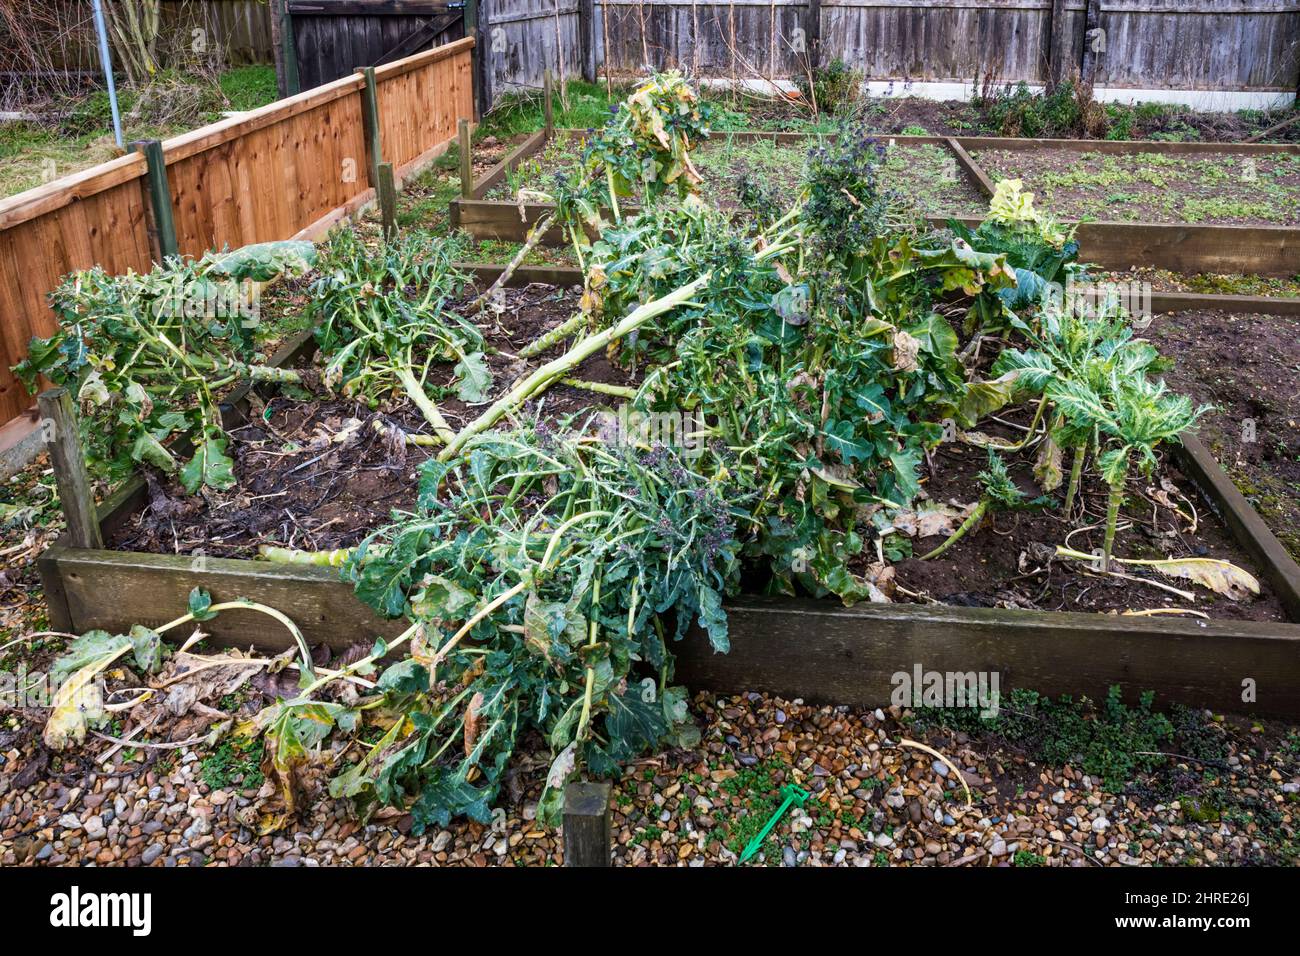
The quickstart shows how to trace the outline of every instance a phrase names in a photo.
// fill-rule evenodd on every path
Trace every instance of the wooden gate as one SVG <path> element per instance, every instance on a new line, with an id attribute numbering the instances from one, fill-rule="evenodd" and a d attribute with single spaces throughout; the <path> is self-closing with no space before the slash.
<path id="1" fill-rule="evenodd" d="M 281 0 L 284 16 L 279 25 L 285 52 L 291 47 L 282 38 L 291 36 L 294 64 L 286 64 L 286 70 L 291 77 L 296 67 L 298 89 L 309 89 L 349 75 L 358 68 L 382 65 L 465 36 L 464 2 L 413 0 Z"/>

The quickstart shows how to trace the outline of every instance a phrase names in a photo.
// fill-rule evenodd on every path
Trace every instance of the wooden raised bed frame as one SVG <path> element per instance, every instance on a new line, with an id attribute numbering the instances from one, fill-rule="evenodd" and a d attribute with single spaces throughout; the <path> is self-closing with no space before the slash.
<path id="1" fill-rule="evenodd" d="M 1300 262 L 1300 227 L 1184 224 L 1096 221 L 1076 224 L 1081 258 L 1107 269 L 1121 270 L 1136 266 L 1154 267 L 1180 273 L 1251 273 L 1266 276 L 1291 277 Z M 1182 153 L 1298 154 L 1300 146 L 1288 144 L 1157 143 L 980 137 L 896 136 L 881 135 L 879 139 L 905 145 L 936 145 L 948 149 L 963 172 L 983 195 L 992 196 L 993 181 L 968 153 L 973 149 L 1035 150 L 1057 148 L 1117 154 L 1147 152 Z M 468 194 L 450 202 L 450 222 L 476 238 L 522 242 L 531 226 L 553 208 L 548 204 L 524 204 L 522 218 L 519 203 L 482 198 L 524 160 L 543 149 L 549 137 L 544 129 L 528 138 L 473 184 Z M 813 134 L 746 132 L 718 132 L 717 139 L 773 139 L 779 142 L 804 142 L 817 137 Z M 968 217 L 939 215 L 927 218 L 932 225 L 943 225 L 950 217 L 974 226 L 980 220 Z M 543 237 L 546 244 L 561 245 L 567 240 L 556 228 Z M 556 130 L 554 135 L 576 137 L 584 135 L 581 130 Z"/>
<path id="2" fill-rule="evenodd" d="M 732 652 L 715 656 L 700 633 L 676 646 L 678 678 L 692 688 L 725 691 L 761 690 L 809 700 L 867 707 L 889 704 L 893 675 L 920 665 L 926 670 L 999 672 L 1004 694 L 1011 687 L 1102 698 L 1114 683 L 1130 696 L 1152 689 L 1161 702 L 1300 719 L 1300 569 L 1199 441 L 1191 437 L 1176 453 L 1180 464 L 1252 559 L 1279 598 L 1290 623 L 1264 623 L 895 604 L 846 607 L 832 601 L 742 597 L 728 603 Z M 65 536 L 42 555 L 38 562 L 53 630 L 82 633 L 95 627 L 121 633 L 136 623 L 156 626 L 183 612 L 190 589 L 203 586 L 220 602 L 244 597 L 280 609 L 297 623 L 309 641 L 342 649 L 359 640 L 398 634 L 406 623 L 382 620 L 356 598 L 336 570 L 207 557 L 161 555 L 70 546 Z M 281 626 L 260 614 L 233 611 L 203 625 L 215 645 L 284 650 L 289 639 Z M 145 483 L 137 476 L 98 507 L 98 519 L 107 535 L 145 501 Z M 314 348 L 307 333 L 288 343 L 271 361 L 282 365 Z M 223 409 L 231 425 L 247 412 L 246 390 L 233 394 Z M 547 281 L 556 270 L 522 269 L 513 282 Z M 501 267 L 472 266 L 481 281 L 491 281 Z M 1245 680 L 1255 681 L 1258 702 L 1241 700 Z"/>

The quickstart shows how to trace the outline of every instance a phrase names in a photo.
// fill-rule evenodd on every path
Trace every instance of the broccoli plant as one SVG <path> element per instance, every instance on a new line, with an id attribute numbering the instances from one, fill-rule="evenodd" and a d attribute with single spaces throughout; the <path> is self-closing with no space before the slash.
<path id="1" fill-rule="evenodd" d="M 331 784 L 333 795 L 355 799 L 365 812 L 380 802 L 408 805 L 418 831 L 464 814 L 486 823 L 506 765 L 523 732 L 541 731 L 555 755 L 541 809 L 544 820 L 556 821 L 565 781 L 582 766 L 607 776 L 644 749 L 670 741 L 686 746 L 698 736 L 687 714 L 685 689 L 673 686 L 671 643 L 698 621 L 717 651 L 729 648 L 722 596 L 737 586 L 739 566 L 734 516 L 745 500 L 688 465 L 677 451 L 659 444 L 643 447 L 582 429 L 571 436 L 535 419 L 514 430 L 478 436 L 455 463 L 429 462 L 422 466 L 417 513 L 375 534 L 354 551 L 349 567 L 359 597 L 384 615 L 409 617 L 413 624 L 402 637 L 376 647 L 361 668 L 410 641 L 411 655 L 385 670 L 378 683 L 387 707 L 405 713 L 364 757 Z M 325 678 L 264 720 L 272 752 L 297 749 L 294 709 L 321 706 L 311 693 L 329 681 Z"/>
<path id="2" fill-rule="evenodd" d="M 29 390 L 37 390 L 42 377 L 70 388 L 83 406 L 82 438 L 91 461 L 115 480 L 125 476 L 137 463 L 146 462 L 166 472 L 178 472 L 181 483 L 191 494 L 203 485 L 221 489 L 235 482 L 218 404 L 222 390 L 239 382 L 297 382 L 296 372 L 261 365 L 254 334 L 258 325 L 257 286 L 283 275 L 302 275 L 315 260 L 314 246 L 304 241 L 252 246 L 195 259 L 174 258 L 146 273 L 111 276 L 98 267 L 69 276 L 50 297 L 60 326 L 52 337 L 32 340 L 28 356 L 14 371 Z M 181 438 L 193 451 L 182 453 Z M 184 465 L 177 458 L 190 454 Z"/>
<path id="3" fill-rule="evenodd" d="M 485 402 L 493 384 L 481 331 L 448 308 L 469 280 L 452 265 L 462 247 L 458 241 L 415 231 L 369 249 L 351 228 L 332 232 L 323 251 L 311 312 L 318 322 L 316 336 L 322 352 L 325 384 L 375 407 L 389 393 L 401 393 L 420 410 L 440 440 L 450 442 L 455 435 L 429 393 L 428 374 L 437 363 L 454 363 L 453 374 L 457 397 L 466 402 Z"/>
<path id="4" fill-rule="evenodd" d="M 1020 510 L 1043 506 L 1050 500 L 1044 497 L 1032 498 L 1020 489 L 1011 478 L 1004 460 L 997 452 L 990 448 L 988 452 L 988 467 L 977 476 L 982 489 L 981 497 L 965 520 L 947 539 L 934 549 L 922 556 L 920 560 L 929 560 L 939 557 L 973 529 L 978 528 L 986 516 L 994 512 Z"/>

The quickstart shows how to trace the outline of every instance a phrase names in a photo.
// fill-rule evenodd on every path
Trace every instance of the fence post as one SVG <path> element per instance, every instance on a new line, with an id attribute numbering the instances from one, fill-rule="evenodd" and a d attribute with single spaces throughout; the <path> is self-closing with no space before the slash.
<path id="1" fill-rule="evenodd" d="M 610 867 L 612 846 L 609 783 L 572 782 L 566 786 L 563 816 L 563 863 L 565 867 Z"/>
<path id="2" fill-rule="evenodd" d="M 582 74 L 584 81 L 595 84 L 597 76 L 597 63 L 595 37 L 595 0 L 579 0 L 578 10 L 579 30 L 579 43 L 582 54 Z"/>
<path id="3" fill-rule="evenodd" d="M 382 232 L 386 240 L 391 241 L 397 237 L 396 210 L 396 191 L 393 168 L 389 161 L 378 164 L 377 171 L 376 188 L 378 195 L 381 214 Z"/>
<path id="4" fill-rule="evenodd" d="M 804 29 L 805 35 L 806 55 L 810 70 L 815 70 L 820 66 L 821 42 L 820 28 L 821 24 L 821 0 L 808 0 L 807 14 Z"/>
<path id="5" fill-rule="evenodd" d="M 160 262 L 179 254 L 174 218 L 174 214 L 164 154 L 161 142 L 156 139 L 131 142 L 134 150 L 143 154 L 147 164 L 150 203 L 157 235 L 157 243 Z"/>
<path id="6" fill-rule="evenodd" d="M 368 164 L 369 184 L 377 190 L 379 186 L 379 167 L 383 159 L 380 122 L 375 71 L 374 67 L 366 67 L 356 70 L 363 76 L 365 85 L 362 95 L 363 126 L 368 155 Z"/>
<path id="7" fill-rule="evenodd" d="M 279 0 L 280 12 L 280 56 L 284 80 L 285 94 L 290 96 L 299 93 L 301 89 L 292 16 L 289 8 L 290 0 Z"/>
<path id="8" fill-rule="evenodd" d="M 491 107 L 491 98 L 489 89 L 490 73 L 488 68 L 489 46 L 484 43 L 487 33 L 487 20 L 477 0 L 464 0 L 464 15 L 465 35 L 474 37 L 475 45 L 473 49 L 471 73 L 474 94 L 475 114 L 476 121 Z"/>
<path id="9" fill-rule="evenodd" d="M 544 98 L 543 102 L 544 120 L 544 128 L 547 140 L 551 139 L 554 130 L 553 111 L 553 74 L 549 68 L 544 71 L 543 82 Z"/>
<path id="10" fill-rule="evenodd" d="M 1082 56 L 1080 70 L 1080 83 L 1084 89 L 1091 91 L 1094 85 L 1099 54 L 1105 52 L 1106 44 L 1105 34 L 1101 27 L 1101 0 L 1085 0 L 1084 35 Z"/>
<path id="11" fill-rule="evenodd" d="M 1049 12 L 1049 37 L 1047 83 L 1048 91 L 1053 90 L 1067 78 L 1071 69 L 1072 38 L 1067 29 L 1068 14 L 1067 5 L 1068 0 L 1053 0 Z"/>
<path id="12" fill-rule="evenodd" d="M 471 152 L 471 140 L 468 120 L 463 118 L 458 121 L 458 139 L 459 165 L 462 197 L 468 199 L 473 198 L 473 182 Z"/>
<path id="13" fill-rule="evenodd" d="M 102 550 L 103 544 L 93 493 L 78 434 L 77 415 L 71 395 L 66 388 L 58 387 L 38 394 L 38 406 L 55 476 L 60 502 L 65 518 L 69 539 L 74 547 Z"/>

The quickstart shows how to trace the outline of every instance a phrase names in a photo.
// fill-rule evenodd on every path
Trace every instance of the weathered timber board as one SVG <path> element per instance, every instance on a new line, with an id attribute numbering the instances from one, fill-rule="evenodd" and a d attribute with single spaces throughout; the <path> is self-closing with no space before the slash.
<path id="1" fill-rule="evenodd" d="M 1171 449 L 1182 469 L 1194 482 L 1226 525 L 1233 537 L 1257 564 L 1291 620 L 1300 621 L 1300 567 L 1216 461 L 1201 441 L 1193 435 L 1184 435 L 1182 446 Z"/>
<path id="2" fill-rule="evenodd" d="M 1149 266 L 1186 274 L 1203 272 L 1255 274 L 1265 276 L 1288 277 L 1294 274 L 1300 259 L 1300 229 L 1283 227 L 1102 222 L 1077 223 L 1081 259 L 1108 269 L 1127 269 L 1134 266 Z M 553 209 L 550 204 L 538 203 L 520 204 L 504 201 L 455 199 L 451 204 L 451 222 L 476 238 L 523 242 L 530 227 Z M 974 226 L 981 220 L 970 217 L 931 216 L 928 222 L 941 227 L 951 218 Z M 559 227 L 548 230 L 542 241 L 548 245 L 562 245 L 567 241 Z"/>
<path id="3" fill-rule="evenodd" d="M 678 680 L 696 690 L 736 691 L 759 690 L 816 702 L 872 707 L 890 703 L 892 674 L 914 670 L 998 672 L 1003 695 L 1012 687 L 1103 699 L 1110 685 L 1119 684 L 1130 701 L 1146 689 L 1155 692 L 1159 701 L 1228 711 L 1293 717 L 1300 713 L 1300 626 L 1214 621 L 1180 621 L 975 608 L 869 605 L 846 608 L 830 602 L 744 597 L 727 604 L 732 646 L 731 654 L 713 654 L 704 635 L 696 633 L 675 646 Z M 1242 681 L 1254 679 L 1258 703 L 1242 702 Z"/>

